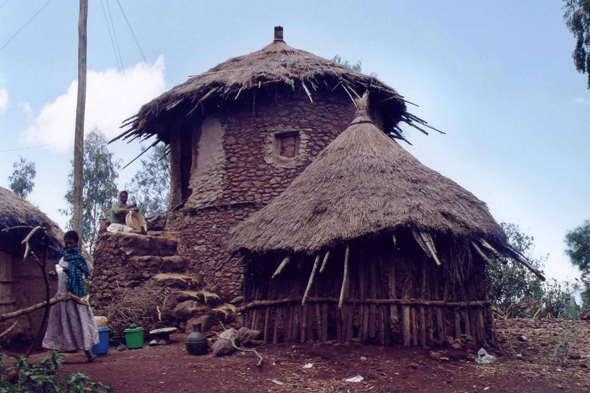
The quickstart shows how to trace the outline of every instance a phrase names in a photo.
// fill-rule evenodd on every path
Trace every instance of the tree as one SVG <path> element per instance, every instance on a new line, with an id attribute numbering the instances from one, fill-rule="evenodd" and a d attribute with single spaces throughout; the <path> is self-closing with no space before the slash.
<path id="1" fill-rule="evenodd" d="M 590 220 L 586 220 L 583 224 L 572 231 L 568 231 L 565 238 L 566 246 L 567 246 L 566 253 L 570 258 L 572 264 L 579 267 L 581 271 L 586 271 L 590 270 Z"/>
<path id="2" fill-rule="evenodd" d="M 16 195 L 26 199 L 34 187 L 34 179 L 36 176 L 36 166 L 34 162 L 29 162 L 19 155 L 19 160 L 13 164 L 13 173 L 7 178 L 10 182 L 9 187 Z"/>
<path id="3" fill-rule="evenodd" d="M 576 69 L 581 73 L 588 73 L 588 89 L 590 89 L 590 0 L 564 0 L 564 18 L 569 29 L 577 39 L 576 45 L 572 55 Z"/>
<path id="4" fill-rule="evenodd" d="M 362 62 L 360 59 L 356 64 L 352 64 L 347 60 L 343 61 L 341 56 L 339 55 L 335 55 L 331 60 L 336 63 L 352 69 L 353 70 L 358 72 L 362 72 Z"/>
<path id="5" fill-rule="evenodd" d="M 157 144 L 147 155 L 147 159 L 141 160 L 142 169 L 135 174 L 131 181 L 126 187 L 137 204 L 144 216 L 148 216 L 154 213 L 165 214 L 168 208 L 170 189 L 170 162 L 167 157 L 165 144 Z"/>
<path id="6" fill-rule="evenodd" d="M 120 163 L 114 160 L 114 154 L 109 151 L 106 137 L 97 129 L 95 128 L 86 135 L 84 146 L 83 209 L 83 231 L 82 240 L 87 250 L 92 254 L 100 227 L 100 218 L 108 215 L 108 209 L 112 200 L 117 196 L 118 190 L 115 182 L 118 177 L 118 171 L 120 167 Z M 68 206 L 62 213 L 70 216 L 69 227 L 73 226 L 74 192 L 74 172 L 73 168 L 68 177 L 68 189 L 65 196 Z"/>
<path id="7" fill-rule="evenodd" d="M 582 273 L 581 284 L 582 288 L 581 297 L 584 308 L 590 308 L 590 220 L 586 220 L 583 224 L 571 231 L 567 232 L 565 237 L 566 247 L 566 253 L 569 257 L 573 265 L 579 267 Z"/>
<path id="8" fill-rule="evenodd" d="M 494 268 L 486 267 L 491 281 L 491 292 L 496 308 L 501 312 L 509 315 L 514 308 L 525 296 L 529 296 L 539 302 L 540 302 L 544 295 L 543 285 L 539 278 L 518 262 L 514 261 L 504 264 L 500 261 L 496 259 L 494 264 Z M 534 238 L 523 233 L 517 225 L 509 223 L 501 223 L 502 228 L 506 234 L 509 244 L 516 250 L 523 254 L 535 268 L 541 269 L 547 257 L 536 260 L 532 258 L 532 253 L 534 245 Z"/>

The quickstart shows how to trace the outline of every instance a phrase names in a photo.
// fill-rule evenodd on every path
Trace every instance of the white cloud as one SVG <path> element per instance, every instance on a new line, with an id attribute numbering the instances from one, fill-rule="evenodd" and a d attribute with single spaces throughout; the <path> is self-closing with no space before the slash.
<path id="1" fill-rule="evenodd" d="M 114 69 L 108 69 L 103 72 L 89 71 L 87 77 L 87 88 L 85 122 L 85 133 L 96 126 L 109 138 L 116 136 L 121 132 L 120 126 L 123 120 L 135 114 L 141 106 L 165 91 L 164 70 L 164 58 L 161 54 L 153 64 L 140 63 L 128 68 L 122 73 Z M 77 81 L 73 81 L 65 93 L 43 107 L 33 123 L 25 131 L 25 143 L 35 145 L 53 143 L 47 147 L 60 152 L 65 152 L 73 145 L 77 96 Z"/>
<path id="2" fill-rule="evenodd" d="M 8 91 L 4 88 L 0 88 L 0 114 L 2 114 L 6 111 L 8 103 Z"/>
<path id="3" fill-rule="evenodd" d="M 578 97 L 571 102 L 575 103 L 573 104 L 586 105 L 590 104 L 590 101 L 582 97 Z"/>

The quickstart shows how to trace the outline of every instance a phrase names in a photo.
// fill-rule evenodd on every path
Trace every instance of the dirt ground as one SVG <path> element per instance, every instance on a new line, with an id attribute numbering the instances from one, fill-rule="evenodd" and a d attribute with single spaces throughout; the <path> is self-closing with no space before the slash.
<path id="1" fill-rule="evenodd" d="M 508 322 L 498 321 L 498 328 L 503 350 L 495 363 L 481 366 L 462 350 L 423 349 L 368 346 L 352 343 L 348 344 L 262 345 L 256 348 L 264 357 L 264 366 L 257 368 L 254 354 L 237 354 L 219 359 L 211 356 L 189 357 L 184 348 L 185 334 L 173 335 L 171 345 L 121 352 L 111 347 L 108 355 L 91 364 L 86 363 L 84 353 L 68 354 L 64 361 L 64 373 L 83 372 L 104 383 L 112 384 L 115 392 L 343 392 L 511 392 L 525 393 L 560 392 L 590 392 L 590 321 L 536 320 L 519 319 Z M 581 359 L 562 360 L 566 347 L 573 358 L 580 354 Z M 343 380 L 359 375 L 365 378 L 360 382 L 347 382 Z M 39 361 L 45 354 L 39 353 L 31 357 L 33 362 Z M 441 354 L 443 360 L 433 359 Z"/>

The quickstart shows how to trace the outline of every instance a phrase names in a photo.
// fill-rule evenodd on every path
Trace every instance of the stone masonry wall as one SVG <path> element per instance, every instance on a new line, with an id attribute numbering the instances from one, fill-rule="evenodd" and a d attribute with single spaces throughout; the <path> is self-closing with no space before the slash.
<path id="1" fill-rule="evenodd" d="M 254 114 L 251 100 L 241 105 L 225 106 L 217 116 L 224 130 L 223 146 L 225 153 L 225 161 L 218 169 L 217 176 L 223 176 L 223 192 L 216 200 L 209 203 L 193 203 L 199 198 L 194 191 L 185 207 L 179 211 L 172 212 L 167 230 L 173 231 L 178 239 L 178 254 L 189 260 L 192 271 L 203 275 L 204 283 L 223 297 L 228 298 L 241 294 L 242 278 L 241 266 L 236 265 L 236 257 L 219 269 L 220 264 L 228 258 L 226 243 L 229 230 L 252 213 L 260 209 L 281 193 L 338 134 L 345 130 L 353 119 L 355 107 L 348 96 L 331 93 L 313 92 L 314 104 L 311 103 L 305 92 L 286 91 L 265 99 L 257 99 Z M 301 139 L 299 155 L 289 160 L 274 154 L 272 145 L 275 133 L 298 131 Z"/>

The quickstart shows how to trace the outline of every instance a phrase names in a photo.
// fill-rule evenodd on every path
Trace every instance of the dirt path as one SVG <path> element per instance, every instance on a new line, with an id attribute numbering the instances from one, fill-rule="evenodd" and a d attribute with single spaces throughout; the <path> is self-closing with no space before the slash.
<path id="1" fill-rule="evenodd" d="M 590 392 L 590 371 L 584 367 L 590 360 L 587 356 L 590 351 L 590 323 L 577 322 L 564 325 L 560 322 L 516 321 L 509 324 L 499 323 L 500 332 L 505 339 L 505 355 L 492 365 L 480 365 L 472 360 L 457 360 L 443 361 L 431 359 L 429 349 L 385 348 L 353 344 L 347 345 L 319 344 L 297 345 L 285 344 L 257 347 L 266 360 L 262 369 L 256 368 L 256 358 L 252 355 L 235 354 L 229 357 L 215 358 L 210 355 L 202 357 L 192 357 L 186 354 L 183 343 L 186 336 L 181 334 L 173 335 L 173 344 L 142 350 L 119 352 L 111 348 L 108 356 L 90 364 L 84 363 L 85 357 L 82 353 L 68 355 L 64 361 L 64 373 L 83 372 L 102 382 L 113 384 L 115 392 L 333 392 L 505 392 L 514 393 L 573 392 Z M 573 350 L 585 351 L 582 359 L 559 363 L 553 357 L 555 345 L 563 341 L 564 331 L 578 330 L 577 341 L 571 345 Z M 365 379 L 358 383 L 342 381 L 358 374 Z M 527 341 L 518 341 L 519 335 L 527 335 Z M 43 354 L 36 354 L 32 360 L 38 361 Z M 302 368 L 307 363 L 314 364 L 311 368 Z"/>

